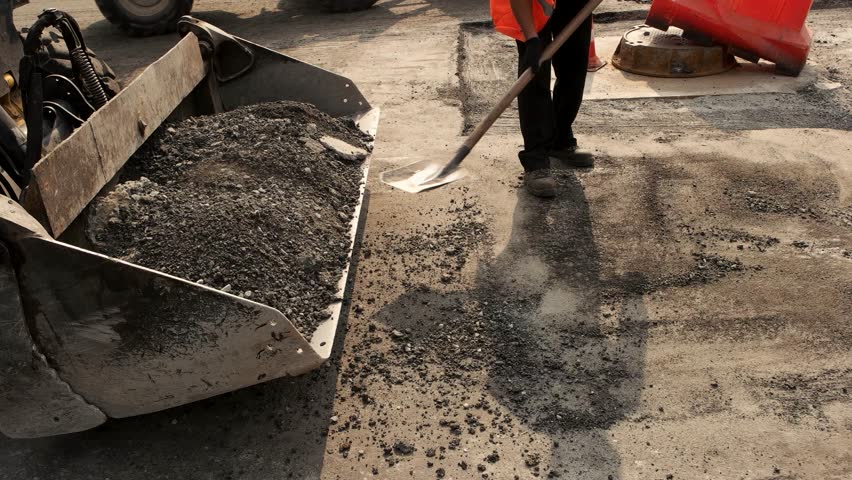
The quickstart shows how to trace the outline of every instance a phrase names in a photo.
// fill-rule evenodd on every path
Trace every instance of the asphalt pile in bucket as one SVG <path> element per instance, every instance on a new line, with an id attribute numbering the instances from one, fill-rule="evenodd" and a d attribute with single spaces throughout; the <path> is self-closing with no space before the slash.
<path id="1" fill-rule="evenodd" d="M 196 117 L 160 128 L 128 162 L 116 187 L 94 200 L 88 218 L 87 235 L 96 251 L 275 307 L 284 313 L 307 337 L 329 315 L 326 309 L 334 301 L 350 247 L 350 227 L 359 196 L 369 138 L 350 123 L 327 116 L 310 105 L 288 102 L 259 104 L 212 116 Z"/>

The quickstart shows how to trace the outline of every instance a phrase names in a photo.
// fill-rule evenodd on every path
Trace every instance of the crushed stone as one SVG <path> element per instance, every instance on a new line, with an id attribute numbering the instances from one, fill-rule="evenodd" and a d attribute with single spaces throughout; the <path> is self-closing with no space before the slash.
<path id="1" fill-rule="evenodd" d="M 192 118 L 160 128 L 128 162 L 116 187 L 95 199 L 89 213 L 86 234 L 95 251 L 176 276 L 279 309 L 308 337 L 319 323 L 329 318 L 328 306 L 335 301 L 342 272 L 348 262 L 351 222 L 360 197 L 363 156 L 344 155 L 321 145 L 320 138 L 329 137 L 360 151 L 368 151 L 370 138 L 352 125 L 324 114 L 311 105 L 288 102 L 275 102 L 244 107 L 219 115 Z"/>

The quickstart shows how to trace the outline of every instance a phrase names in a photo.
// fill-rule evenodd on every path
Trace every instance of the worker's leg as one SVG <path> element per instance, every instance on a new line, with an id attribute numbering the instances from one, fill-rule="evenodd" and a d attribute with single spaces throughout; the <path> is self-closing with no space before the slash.
<path id="1" fill-rule="evenodd" d="M 553 150 L 576 147 L 577 143 L 574 137 L 572 127 L 582 102 L 587 70 L 592 23 L 591 18 L 587 18 L 561 48 L 554 54 L 553 65 L 556 76 L 553 98 L 555 114 L 555 135 L 553 141 Z M 559 2 L 550 21 L 554 36 L 566 27 L 583 6 L 585 2 Z"/>
<path id="2" fill-rule="evenodd" d="M 524 150 L 518 154 L 525 171 L 530 171 L 549 167 L 548 153 L 550 149 L 555 130 L 553 102 L 551 98 L 550 84 L 551 78 L 551 62 L 546 62 L 541 65 L 537 74 L 532 81 L 522 92 L 518 98 L 518 104 L 521 129 L 524 141 Z M 551 42 L 550 26 L 546 26 L 539 35 L 545 47 Z M 523 42 L 518 42 L 519 59 L 523 59 L 525 52 L 525 46 Z M 519 75 L 522 73 L 519 67 Z"/>

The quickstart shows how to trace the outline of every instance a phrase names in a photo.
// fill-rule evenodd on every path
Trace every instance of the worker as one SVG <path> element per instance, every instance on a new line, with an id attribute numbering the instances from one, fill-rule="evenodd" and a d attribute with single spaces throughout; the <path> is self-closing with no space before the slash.
<path id="1" fill-rule="evenodd" d="M 531 67 L 536 76 L 518 97 L 519 116 L 524 148 L 518 155 L 524 170 L 524 185 L 531 194 L 540 197 L 554 197 L 557 193 L 557 183 L 550 171 L 550 162 L 553 157 L 563 165 L 574 167 L 592 167 L 594 159 L 590 153 L 579 150 L 572 126 L 581 105 L 585 83 L 591 35 L 591 17 L 587 18 L 553 56 L 552 65 L 556 75 L 556 83 L 551 97 L 551 61 L 540 62 L 543 51 L 585 5 L 585 0 L 491 0 L 491 13 L 496 30 L 516 39 L 519 56 L 519 75 Z"/>

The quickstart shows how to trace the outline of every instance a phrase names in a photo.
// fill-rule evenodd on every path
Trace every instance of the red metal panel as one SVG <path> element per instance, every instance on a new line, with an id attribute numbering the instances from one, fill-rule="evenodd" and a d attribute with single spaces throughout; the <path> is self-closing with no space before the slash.
<path id="1" fill-rule="evenodd" d="M 647 21 L 649 25 L 662 29 L 674 26 L 683 29 L 688 36 L 703 38 L 732 47 L 751 59 L 762 58 L 776 63 L 782 72 L 798 74 L 805 65 L 813 35 L 804 22 L 814 0 L 653 0 Z"/>

